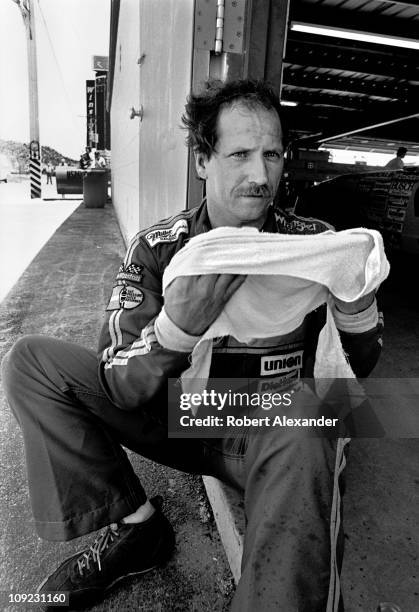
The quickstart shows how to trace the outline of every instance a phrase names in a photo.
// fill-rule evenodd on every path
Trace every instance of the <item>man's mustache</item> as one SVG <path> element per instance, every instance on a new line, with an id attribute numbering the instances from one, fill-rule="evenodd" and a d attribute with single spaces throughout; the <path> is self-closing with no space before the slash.
<path id="1" fill-rule="evenodd" d="M 239 190 L 238 195 L 242 197 L 271 197 L 272 193 L 268 186 L 260 186 L 250 187 L 243 190 Z"/>

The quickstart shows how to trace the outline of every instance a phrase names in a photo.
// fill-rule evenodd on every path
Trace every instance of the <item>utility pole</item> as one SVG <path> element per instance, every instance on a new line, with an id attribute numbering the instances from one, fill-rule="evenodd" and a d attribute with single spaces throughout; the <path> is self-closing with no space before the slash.
<path id="1" fill-rule="evenodd" d="M 34 4 L 33 0 L 12 0 L 19 6 L 25 25 L 27 37 L 27 44 L 29 95 L 30 140 L 29 150 L 30 154 L 30 176 L 31 198 L 41 198 L 41 151 L 39 131 L 38 96 L 37 73 L 36 39 L 35 34 L 35 25 Z"/>

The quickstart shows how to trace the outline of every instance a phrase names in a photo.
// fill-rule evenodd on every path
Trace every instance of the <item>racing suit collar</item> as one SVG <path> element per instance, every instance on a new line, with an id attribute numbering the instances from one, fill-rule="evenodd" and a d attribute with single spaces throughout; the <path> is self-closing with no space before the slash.
<path id="1" fill-rule="evenodd" d="M 197 213 L 195 217 L 195 234 L 206 233 L 212 229 L 208 214 L 207 207 L 206 198 L 204 198 L 201 203 L 198 207 Z"/>
<path id="2" fill-rule="evenodd" d="M 207 207 L 206 198 L 204 198 L 201 203 L 198 207 L 197 213 L 195 217 L 195 234 L 204 233 L 209 231 L 212 229 L 208 214 Z M 278 231 L 275 217 L 274 212 L 272 204 L 267 211 L 267 217 L 260 231 L 265 232 L 277 233 Z"/>

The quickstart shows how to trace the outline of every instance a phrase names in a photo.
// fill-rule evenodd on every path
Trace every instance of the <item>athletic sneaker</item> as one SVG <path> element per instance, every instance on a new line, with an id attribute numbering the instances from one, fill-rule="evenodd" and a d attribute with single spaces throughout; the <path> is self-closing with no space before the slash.
<path id="1" fill-rule="evenodd" d="M 150 499 L 156 510 L 153 515 L 143 523 L 133 524 L 115 523 L 106 528 L 89 548 L 66 559 L 38 588 L 38 593 L 68 592 L 70 609 L 82 609 L 88 607 L 101 600 L 116 583 L 128 576 L 145 573 L 165 563 L 173 551 L 175 538 L 172 526 L 160 510 L 161 497 Z M 69 608 L 46 603 L 41 605 L 41 609 L 51 612 L 55 610 L 62 612 Z"/>

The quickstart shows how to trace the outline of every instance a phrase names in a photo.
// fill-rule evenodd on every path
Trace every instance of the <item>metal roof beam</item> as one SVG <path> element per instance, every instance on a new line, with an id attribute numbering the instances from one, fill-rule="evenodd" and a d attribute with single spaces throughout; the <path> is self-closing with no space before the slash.
<path id="1" fill-rule="evenodd" d="M 304 146 L 311 144 L 320 144 L 352 135 L 384 128 L 395 123 L 400 123 L 410 119 L 419 118 L 419 113 L 410 113 L 402 116 L 387 118 L 374 123 L 361 126 L 359 122 L 361 118 L 365 121 L 365 115 L 357 116 L 356 121 L 353 117 L 347 121 L 345 117 L 341 116 L 334 126 L 332 121 L 326 121 L 323 116 L 324 124 L 326 128 L 321 135 L 311 136 L 300 139 L 296 144 L 302 145 L 304 141 Z M 318 121 L 316 124 L 316 132 L 322 129 Z M 346 125 L 347 129 L 343 132 L 339 129 L 342 125 Z M 298 129 L 300 129 L 301 122 L 298 120 Z M 290 122 L 290 128 L 292 131 L 292 119 Z M 385 138 L 384 132 L 380 137 Z M 402 138 L 402 134 L 399 134 L 399 138 Z M 376 121 L 380 118 L 375 116 Z"/>
<path id="2" fill-rule="evenodd" d="M 363 132 L 387 126 L 394 123 L 399 123 L 406 120 L 419 117 L 419 112 L 414 114 L 408 115 L 391 119 L 386 121 L 365 126 L 347 131 L 336 134 L 333 136 L 329 136 L 323 137 L 317 140 L 317 142 L 323 143 L 331 140 L 344 137 L 349 136 Z"/>
<path id="3" fill-rule="evenodd" d="M 384 114 L 378 108 L 376 114 L 367 115 L 361 112 L 335 108 L 292 107 L 287 107 L 280 112 L 284 122 L 290 132 L 303 132 L 307 134 L 307 138 L 314 142 L 320 142 L 320 138 L 334 137 L 342 131 L 342 125 L 349 131 L 356 130 L 362 125 L 369 129 L 373 121 L 384 119 L 397 116 L 395 112 Z M 412 137 L 412 129 L 410 125 L 410 130 L 406 130 L 406 134 L 400 134 L 400 139 L 407 136 Z M 381 128 L 381 138 L 387 138 L 388 126 L 384 132 L 384 128 Z"/>
<path id="4" fill-rule="evenodd" d="M 418 3 L 417 0 L 387 0 L 393 4 L 400 5 L 404 5 L 408 7 L 412 7 L 416 8 L 418 7 Z"/>
<path id="5" fill-rule="evenodd" d="M 350 95 L 343 95 L 339 96 L 335 94 L 322 91 L 293 88 L 286 83 L 284 83 L 282 98 L 283 101 L 292 101 L 302 106 L 306 105 L 310 106 L 314 105 L 338 108 L 340 110 L 344 109 L 364 112 L 374 114 L 377 112 L 377 107 L 387 110 L 400 109 L 402 115 L 405 105 L 398 102 L 388 101 L 381 101 L 364 96 Z"/>
<path id="6" fill-rule="evenodd" d="M 404 84 L 399 85 L 398 83 L 389 81 L 384 82 L 366 78 L 353 78 L 341 76 L 336 76 L 328 74 L 321 74 L 317 72 L 309 72 L 302 69 L 293 69 L 287 66 L 284 70 L 283 84 L 288 84 L 298 87 L 304 87 L 312 89 L 323 89 L 331 91 L 354 93 L 381 97 L 391 99 L 399 99 L 403 102 L 408 102 L 418 95 L 418 88 Z"/>
<path id="7" fill-rule="evenodd" d="M 367 46 L 356 43 L 349 45 L 346 40 L 344 45 L 338 38 L 334 43 L 331 39 L 315 42 L 312 37 L 305 34 L 291 32 L 288 37 L 286 54 L 284 62 L 306 66 L 318 66 L 325 68 L 344 70 L 394 78 L 419 81 L 419 68 L 417 60 L 417 54 L 405 53 L 400 50 L 395 55 L 394 50 L 384 52 L 383 47 L 371 49 L 371 45 Z"/>
<path id="8" fill-rule="evenodd" d="M 419 118 L 416 118 L 385 126 L 385 141 L 395 142 L 399 141 L 407 148 L 413 150 L 415 147 L 419 153 L 417 141 L 413 144 L 412 139 L 413 134 L 417 133 L 419 126 Z M 377 128 L 360 134 L 361 138 L 363 135 L 367 138 L 383 138 L 383 128 Z M 412 129 L 412 123 L 414 128 L 416 123 L 416 130 Z M 355 134 L 352 138 L 356 138 Z"/>
<path id="9" fill-rule="evenodd" d="M 291 9 L 290 20 L 323 26 L 337 27 L 343 29 L 353 30 L 396 37 L 417 39 L 417 22 L 413 19 L 403 19 L 393 15 L 388 17 L 385 16 L 377 10 L 372 11 L 347 10 L 335 8 L 329 6 L 309 5 L 299 2 L 291 3 Z"/>

